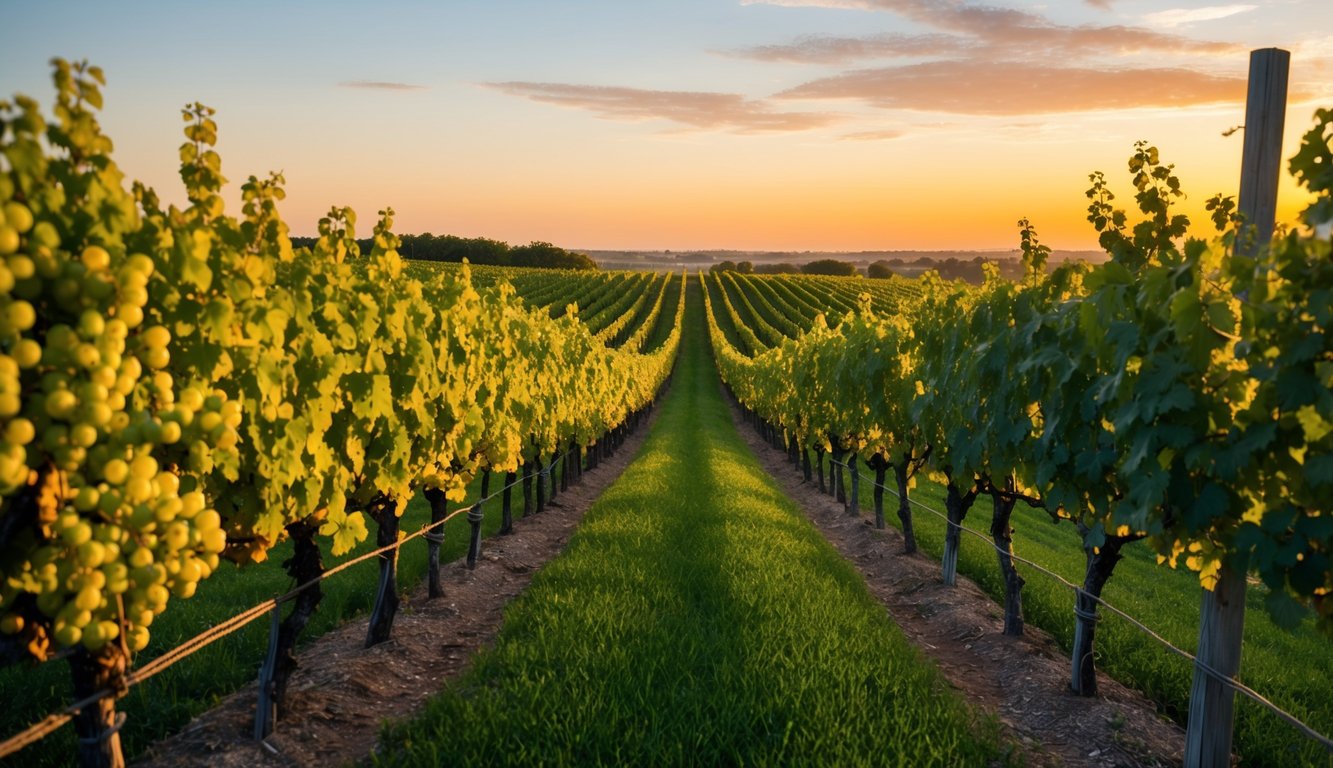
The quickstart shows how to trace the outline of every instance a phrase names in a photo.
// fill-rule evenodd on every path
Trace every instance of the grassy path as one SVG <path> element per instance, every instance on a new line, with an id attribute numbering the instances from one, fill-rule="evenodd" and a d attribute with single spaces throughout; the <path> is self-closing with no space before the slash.
<path id="1" fill-rule="evenodd" d="M 640 456 L 592 508 L 564 554 L 549 564 L 510 608 L 496 646 L 480 654 L 472 671 L 431 703 L 416 720 L 387 729 L 381 742 L 399 749 L 380 759 L 389 764 L 740 764 L 939 765 L 984 764 L 998 753 L 995 726 L 963 705 L 904 638 L 849 564 L 843 561 L 766 476 L 736 433 L 718 389 L 695 282 L 691 293 L 677 377 Z"/>

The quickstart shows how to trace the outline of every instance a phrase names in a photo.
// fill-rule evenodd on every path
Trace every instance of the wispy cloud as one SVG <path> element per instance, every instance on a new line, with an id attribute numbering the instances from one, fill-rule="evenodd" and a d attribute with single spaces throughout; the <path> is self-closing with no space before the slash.
<path id="1" fill-rule="evenodd" d="M 1103 55 L 1126 55 L 1138 53 L 1215 54 L 1242 50 L 1237 44 L 1202 40 L 1125 25 L 1058 25 L 1039 15 L 1020 10 L 955 3 L 937 3 L 924 0 L 867 0 L 868 5 L 936 29 L 937 33 L 912 35 L 888 34 L 858 37 L 802 36 L 787 44 L 759 46 L 732 51 L 731 55 L 762 60 L 827 64 L 861 60 L 929 56 L 955 57 L 961 55 L 986 60 L 1024 60 L 1036 57 L 1063 61 L 1084 60 Z M 1226 6 L 1245 10 L 1254 6 Z"/>
<path id="2" fill-rule="evenodd" d="M 1107 11 L 1111 10 L 1113 0 L 1084 0 L 1085 4 L 1091 6 L 1100 10 Z"/>
<path id="3" fill-rule="evenodd" d="M 1152 27 L 1174 28 L 1190 24 L 1221 19 L 1247 12 L 1255 9 L 1259 6 L 1246 4 L 1233 4 L 1231 5 L 1211 6 L 1196 8 L 1175 8 L 1147 14 L 1142 18 L 1146 24 Z"/>
<path id="4" fill-rule="evenodd" d="M 1035 63 L 996 62 L 984 67 L 970 61 L 942 61 L 887 68 L 859 70 L 808 82 L 778 95 L 795 99 L 857 99 L 877 107 L 981 115 L 1016 115 L 1148 107 L 1179 107 L 1241 101 L 1245 94 L 1245 79 L 1216 76 L 1178 68 L 1103 70 L 1087 68 L 1058 68 Z"/>
<path id="5" fill-rule="evenodd" d="M 733 51 L 728 54 L 757 60 L 831 65 L 899 59 L 907 61 L 894 66 L 858 69 L 804 83 L 777 95 L 788 99 L 851 99 L 876 107 L 981 115 L 1019 115 L 1146 107 L 1179 107 L 1240 101 L 1244 96 L 1245 80 L 1189 68 L 1190 56 L 1209 63 L 1219 54 L 1241 51 L 1243 46 L 1160 31 L 1174 25 L 1175 16 L 1150 17 L 1159 29 L 1109 24 L 1062 25 L 1034 11 L 951 0 L 859 0 L 858 6 L 888 12 L 925 28 L 921 33 L 854 36 L 807 35 L 783 44 L 758 46 Z M 1250 4 L 1204 8 L 1178 17 L 1188 20 L 1223 17 L 1251 9 Z M 1144 53 L 1159 61 L 1165 55 L 1184 62 L 1180 66 L 1125 65 L 1126 58 Z M 1108 10 L 1114 0 L 1084 0 L 1094 6 Z M 770 2 L 803 2 L 799 0 L 766 0 Z"/>
<path id="6" fill-rule="evenodd" d="M 887 129 L 885 130 L 864 131 L 845 134 L 840 137 L 842 140 L 853 141 L 879 141 L 896 139 L 906 135 L 902 130 Z"/>
<path id="7" fill-rule="evenodd" d="M 397 82 L 371 81 L 344 81 L 339 83 L 339 87 L 357 89 L 383 90 L 394 91 L 405 91 L 426 90 L 425 86 L 413 84 Z"/>
<path id="8" fill-rule="evenodd" d="M 913 35 L 897 34 L 882 34 L 863 37 L 843 37 L 823 35 L 800 36 L 789 43 L 757 46 L 718 53 L 726 55 L 763 61 L 829 64 L 842 63 L 855 60 L 957 55 L 972 47 L 966 39 L 954 35 L 934 34 Z"/>
<path id="9" fill-rule="evenodd" d="M 485 84 L 501 92 L 548 104 L 587 110 L 606 118 L 632 120 L 666 120 L 701 130 L 724 130 L 742 133 L 801 131 L 828 125 L 840 119 L 838 115 L 824 112 L 793 112 L 779 111 L 766 101 L 748 99 L 738 94 L 710 92 L 650 90 L 622 87 L 533 82 L 503 82 Z"/>

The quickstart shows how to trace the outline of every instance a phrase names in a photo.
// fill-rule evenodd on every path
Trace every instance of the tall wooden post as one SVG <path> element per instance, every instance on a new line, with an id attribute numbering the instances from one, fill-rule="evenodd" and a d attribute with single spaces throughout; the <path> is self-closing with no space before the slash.
<path id="1" fill-rule="evenodd" d="M 1205 672 L 1196 664 L 1191 691 L 1184 765 L 1188 768 L 1227 768 L 1231 762 L 1231 749 L 1234 721 L 1234 689 Z M 1244 619 L 1246 583 L 1245 575 L 1224 566 L 1213 591 L 1204 591 L 1197 660 L 1223 675 L 1234 677 L 1239 670 Z"/>
<path id="2" fill-rule="evenodd" d="M 1247 234 L 1241 247 L 1248 253 L 1255 253 L 1271 240 L 1275 220 L 1278 182 L 1282 163 L 1282 140 L 1284 128 L 1290 57 L 1290 52 L 1281 49 L 1270 48 L 1251 51 L 1238 210 L 1245 220 Z"/>
<path id="3" fill-rule="evenodd" d="M 1188 768 L 1224 768 L 1230 765 L 1234 718 L 1234 689 L 1204 671 L 1204 666 L 1233 679 L 1239 670 L 1244 620 L 1246 583 L 1245 574 L 1223 566 L 1213 591 L 1203 591 L 1196 667 L 1192 683 L 1184 765 Z M 1246 228 L 1236 248 L 1242 253 L 1255 254 L 1272 240 L 1282 148 L 1290 54 L 1282 49 L 1271 48 L 1251 51 L 1239 204 Z"/>

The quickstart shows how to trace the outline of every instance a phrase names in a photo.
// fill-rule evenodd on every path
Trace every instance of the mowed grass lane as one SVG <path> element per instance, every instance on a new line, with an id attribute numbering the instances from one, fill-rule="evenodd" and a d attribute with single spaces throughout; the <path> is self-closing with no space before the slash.
<path id="1" fill-rule="evenodd" d="M 720 393 L 703 322 L 698 284 L 693 282 L 677 377 L 640 455 L 591 509 L 564 554 L 548 564 L 510 608 L 495 646 L 479 654 L 471 671 L 431 701 L 416 720 L 385 728 L 379 764 L 699 764 L 978 765 L 995 759 L 1003 748 L 994 722 L 966 705 L 907 641 L 849 564 L 842 560 L 758 466 L 733 427 Z"/>

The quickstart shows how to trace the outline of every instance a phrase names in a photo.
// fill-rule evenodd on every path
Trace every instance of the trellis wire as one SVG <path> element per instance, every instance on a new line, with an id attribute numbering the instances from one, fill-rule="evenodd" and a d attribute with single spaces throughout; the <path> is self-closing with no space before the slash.
<path id="1" fill-rule="evenodd" d="M 1208 665 L 1198 661 L 1194 655 L 1178 647 L 1142 622 L 1098 596 L 1092 595 L 1059 574 L 1033 561 L 1003 550 L 988 535 L 949 520 L 947 515 L 909 496 L 907 502 L 944 520 L 946 524 L 981 539 L 998 553 L 1007 554 L 1014 560 L 1029 566 L 1050 577 L 1080 596 L 1087 597 L 1128 622 L 1174 653 L 1192 662 L 1203 672 L 1266 708 L 1311 739 L 1321 744 L 1327 750 L 1333 753 L 1333 740 L 1324 735 L 1269 700 L 1261 694 L 1230 676 L 1224 675 Z M 890 488 L 845 463 L 830 457 L 829 463 L 856 472 L 861 478 L 901 499 L 896 489 Z"/>
<path id="2" fill-rule="evenodd" d="M 425 525 L 413 533 L 394 543 L 369 552 L 324 571 L 321 575 L 295 587 L 283 594 L 260 603 L 220 623 L 148 662 L 143 666 L 128 673 L 125 678 L 125 690 L 141 683 L 217 641 L 240 630 L 256 619 L 279 607 L 311 587 L 342 571 L 396 549 L 416 538 L 431 535 L 458 514 L 466 513 L 472 506 L 482 505 L 522 482 L 519 475 L 514 481 L 479 499 L 469 506 L 458 508 L 440 520 Z M 111 690 L 103 690 L 71 704 L 0 743 L 0 758 L 6 757 L 41 740 L 73 719 L 82 709 L 117 693 Z M 571 448 L 553 458 L 550 463 L 538 469 L 542 473 L 551 471 L 561 459 L 567 459 L 574 449 Z"/>

